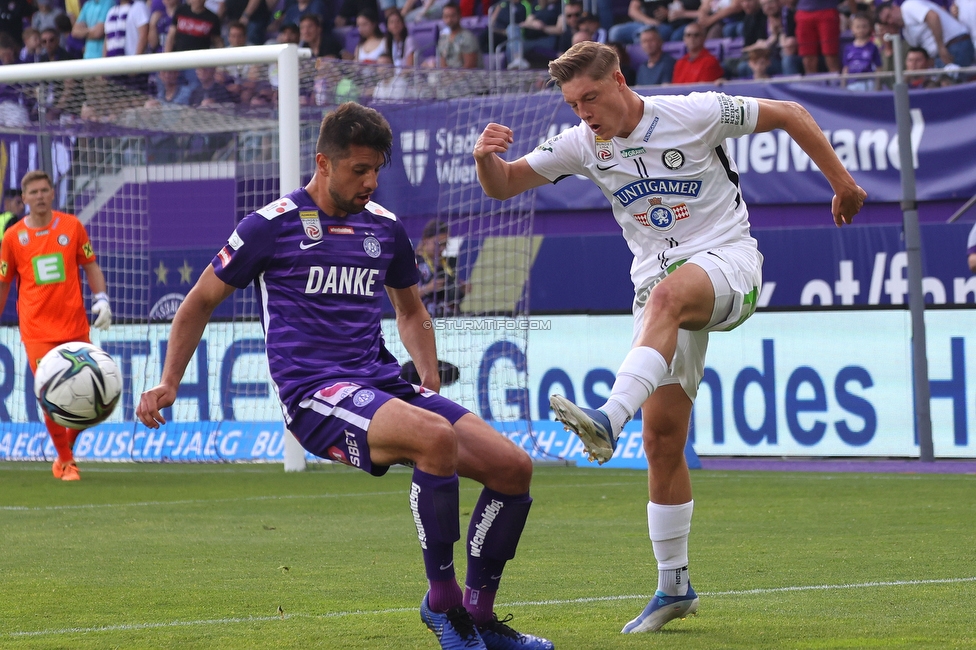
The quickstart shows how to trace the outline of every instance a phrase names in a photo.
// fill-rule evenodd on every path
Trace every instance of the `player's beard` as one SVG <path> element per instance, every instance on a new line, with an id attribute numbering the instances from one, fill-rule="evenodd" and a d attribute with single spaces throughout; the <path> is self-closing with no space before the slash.
<path id="1" fill-rule="evenodd" d="M 337 210 L 349 214 L 355 214 L 363 211 L 365 204 L 360 205 L 360 204 L 356 202 L 355 197 L 351 199 L 346 198 L 340 195 L 336 189 L 330 184 L 328 191 L 334 205 Z"/>

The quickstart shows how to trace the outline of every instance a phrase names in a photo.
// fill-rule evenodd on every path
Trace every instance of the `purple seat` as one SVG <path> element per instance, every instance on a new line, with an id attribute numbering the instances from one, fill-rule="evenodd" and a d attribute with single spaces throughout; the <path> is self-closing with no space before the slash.
<path id="1" fill-rule="evenodd" d="M 461 26 L 477 34 L 480 31 L 487 29 L 489 24 L 489 16 L 485 15 L 476 15 L 472 16 L 462 17 L 460 20 Z"/>
<path id="2" fill-rule="evenodd" d="M 438 37 L 437 24 L 433 22 L 421 24 L 419 23 L 409 27 L 409 33 L 415 44 L 421 58 L 433 56 L 436 50 L 436 45 Z"/>
<path id="3" fill-rule="evenodd" d="M 360 38 L 359 32 L 356 28 L 352 28 L 345 34 L 344 49 L 350 53 L 354 53 L 356 48 L 359 44 Z"/>
<path id="4" fill-rule="evenodd" d="M 483 54 L 483 68 L 490 70 L 506 70 L 507 65 L 505 52 L 501 51 L 493 54 Z"/>
<path id="5" fill-rule="evenodd" d="M 721 61 L 723 57 L 722 39 L 710 39 L 705 41 L 704 48 Z"/>
<path id="6" fill-rule="evenodd" d="M 723 59 L 737 58 L 741 58 L 744 42 L 742 38 L 725 38 L 722 45 Z"/>
<path id="7" fill-rule="evenodd" d="M 648 57 L 639 44 L 632 44 L 625 46 L 631 62 L 631 65 L 635 70 L 646 63 Z"/>
<path id="8" fill-rule="evenodd" d="M 668 41 L 663 43 L 662 48 L 663 51 L 669 54 L 676 59 L 681 58 L 685 52 L 685 47 L 683 43 L 679 41 Z"/>

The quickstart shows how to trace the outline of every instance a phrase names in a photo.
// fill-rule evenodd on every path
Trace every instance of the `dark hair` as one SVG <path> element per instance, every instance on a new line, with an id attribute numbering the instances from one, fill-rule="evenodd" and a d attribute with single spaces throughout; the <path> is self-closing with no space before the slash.
<path id="1" fill-rule="evenodd" d="M 246 32 L 246 27 L 243 23 L 238 20 L 235 20 L 228 22 L 227 26 L 228 30 L 233 29 L 239 29 Z"/>
<path id="2" fill-rule="evenodd" d="M 584 41 L 574 45 L 568 50 L 556 59 L 550 62 L 548 67 L 551 79 L 558 85 L 564 84 L 581 75 L 586 75 L 592 79 L 597 80 L 604 79 L 620 69 L 619 58 L 617 52 L 613 47 L 592 41 Z"/>
<path id="3" fill-rule="evenodd" d="M 389 27 L 389 19 L 395 15 L 399 17 L 403 26 L 402 37 L 398 42 L 404 42 L 409 35 L 409 30 L 406 24 L 406 22 L 400 11 L 395 7 L 387 12 L 384 19 L 384 23 L 387 28 L 386 31 L 385 38 L 388 52 L 393 52 L 394 37 Z"/>
<path id="4" fill-rule="evenodd" d="M 595 15 L 588 12 L 584 12 L 579 19 L 581 23 L 594 22 L 599 23 L 599 18 Z"/>
<path id="5" fill-rule="evenodd" d="M 449 233 L 449 227 L 447 223 L 434 218 L 428 221 L 425 225 L 422 232 L 422 239 L 431 239 L 441 234 L 445 234 Z"/>
<path id="6" fill-rule="evenodd" d="M 315 153 L 321 153 L 333 162 L 343 159 L 348 153 L 349 148 L 354 145 L 367 147 L 383 154 L 384 158 L 384 166 L 390 162 L 392 151 L 392 130 L 385 118 L 377 111 L 352 102 L 347 102 L 342 104 L 334 111 L 326 115 L 322 121 Z"/>
<path id="7" fill-rule="evenodd" d="M 54 19 L 54 24 L 59 32 L 70 32 L 72 28 L 72 25 L 70 17 L 63 13 L 59 13 Z"/>
<path id="8" fill-rule="evenodd" d="M 374 24 L 372 37 L 383 37 L 383 34 L 379 27 L 379 18 L 375 11 L 368 8 L 360 11 L 357 15 L 357 17 L 365 17 Z M 364 37 L 360 34 L 359 41 L 360 45 L 364 43 L 368 37 Z"/>
<path id="9" fill-rule="evenodd" d="M 287 31 L 296 34 L 300 33 L 299 27 L 293 23 L 286 23 L 281 26 L 278 33 Z"/>
<path id="10" fill-rule="evenodd" d="M 4 193 L 4 198 L 13 198 L 22 196 L 22 190 L 17 188 L 7 188 Z"/>
<path id="11" fill-rule="evenodd" d="M 16 43 L 11 35 L 5 32 L 0 32 L 0 49 L 8 49 L 15 50 L 19 49 Z"/>
<path id="12" fill-rule="evenodd" d="M 322 24 L 321 19 L 318 15 L 309 13 L 301 17 L 299 23 L 310 21 L 315 23 L 317 27 L 321 28 Z"/>
<path id="13" fill-rule="evenodd" d="M 456 11 L 460 14 L 460 9 L 459 4 L 452 0 L 446 3 L 440 8 L 443 13 L 443 9 L 450 8 L 454 9 Z"/>
<path id="14" fill-rule="evenodd" d="M 922 47 L 912 47 L 907 50 L 906 55 L 910 53 L 915 52 L 921 53 L 925 56 L 927 60 L 932 58 L 926 49 Z"/>

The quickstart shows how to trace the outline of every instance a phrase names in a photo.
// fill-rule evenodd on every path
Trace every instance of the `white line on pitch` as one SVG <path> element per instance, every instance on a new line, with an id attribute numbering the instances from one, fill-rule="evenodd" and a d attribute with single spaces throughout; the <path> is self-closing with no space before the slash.
<path id="1" fill-rule="evenodd" d="M 280 616 L 254 616 L 252 617 L 209 619 L 192 621 L 177 621 L 153 623 L 127 624 L 82 628 L 70 628 L 0 633 L 0 637 L 29 637 L 84 633 L 127 631 L 203 625 L 217 625 L 276 621 Z M 700 596 L 716 597 L 843 589 L 908 586 L 976 582 L 976 577 L 942 579 L 889 581 L 885 582 L 878 581 L 852 584 L 795 586 L 712 592 L 699 592 Z M 633 600 L 649 600 L 649 595 L 636 594 L 598 597 L 585 597 L 557 600 L 519 601 L 498 604 L 498 608 L 509 607 L 552 606 L 571 604 Z M 285 618 L 304 618 L 323 619 L 365 615 L 370 616 L 415 612 L 416 606 L 375 610 L 357 610 L 319 614 L 284 614 Z"/>

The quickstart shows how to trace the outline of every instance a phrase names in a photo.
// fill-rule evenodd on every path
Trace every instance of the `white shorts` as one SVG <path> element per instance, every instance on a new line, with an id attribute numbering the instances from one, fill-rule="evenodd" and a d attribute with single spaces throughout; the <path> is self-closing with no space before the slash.
<path id="1" fill-rule="evenodd" d="M 660 386 L 679 383 L 692 401 L 696 398 L 699 384 L 703 376 L 709 331 L 727 331 L 735 328 L 751 316 L 756 307 L 762 280 L 761 272 L 763 257 L 754 244 L 754 240 L 712 249 L 694 255 L 684 262 L 696 264 L 705 270 L 711 280 L 715 295 L 712 318 L 704 328 L 695 332 L 679 328 L 675 355 L 670 364 L 669 374 L 665 376 Z M 651 289 L 668 274 L 663 274 L 638 290 L 633 309 L 634 317 L 632 346 L 636 344 L 642 332 L 644 307 Z"/>

